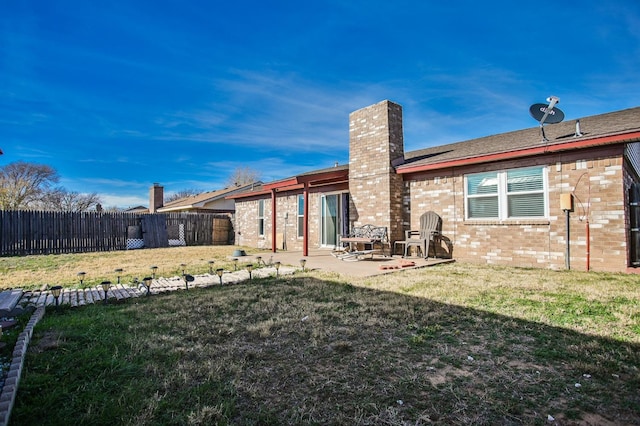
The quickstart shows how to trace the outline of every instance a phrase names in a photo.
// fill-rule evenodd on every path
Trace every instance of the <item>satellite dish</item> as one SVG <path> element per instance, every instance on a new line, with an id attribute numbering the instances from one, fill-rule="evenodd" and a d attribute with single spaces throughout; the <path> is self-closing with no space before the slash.
<path id="1" fill-rule="evenodd" d="M 530 108 L 530 113 L 535 120 L 539 122 L 541 134 L 543 142 L 548 142 L 544 130 L 544 123 L 553 124 L 561 122 L 564 118 L 564 113 L 559 109 L 554 107 L 561 100 L 555 96 L 551 96 L 547 98 L 548 104 L 533 104 Z"/>
<path id="2" fill-rule="evenodd" d="M 550 110 L 547 104 L 538 103 L 532 105 L 529 110 L 532 117 L 541 124 L 555 124 L 561 122 L 564 118 L 564 114 L 559 108 L 553 107 Z M 543 122 L 543 118 L 545 118 Z"/>

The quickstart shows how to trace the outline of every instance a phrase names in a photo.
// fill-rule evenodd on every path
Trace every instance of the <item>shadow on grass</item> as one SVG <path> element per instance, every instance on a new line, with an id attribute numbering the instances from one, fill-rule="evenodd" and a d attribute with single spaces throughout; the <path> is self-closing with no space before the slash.
<path id="1" fill-rule="evenodd" d="M 556 424 L 640 424 L 639 346 L 536 323 L 394 293 L 376 291 L 308 277 L 292 277 L 260 279 L 234 286 L 189 290 L 157 297 L 135 299 L 121 305 L 93 306 L 48 313 L 35 330 L 12 418 L 12 424 L 155 424 L 311 424 L 546 424 L 552 415 Z"/>

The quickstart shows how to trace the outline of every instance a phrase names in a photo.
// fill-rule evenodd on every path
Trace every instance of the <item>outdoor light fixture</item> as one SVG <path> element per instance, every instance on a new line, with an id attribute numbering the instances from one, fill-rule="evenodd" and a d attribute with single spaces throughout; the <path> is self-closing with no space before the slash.
<path id="1" fill-rule="evenodd" d="M 155 279 L 156 278 L 156 274 L 158 267 L 158 266 L 153 265 L 155 266 L 151 266 L 150 268 L 152 271 L 152 279 Z"/>
<path id="2" fill-rule="evenodd" d="M 256 259 L 257 264 L 259 267 L 262 261 L 262 257 L 261 256 L 257 256 Z"/>
<path id="3" fill-rule="evenodd" d="M 212 267 L 215 262 L 216 261 L 211 260 L 209 262 L 208 260 L 209 266 L 209 273 L 210 275 L 214 272 L 213 271 Z"/>
<path id="4" fill-rule="evenodd" d="M 187 291 L 189 288 L 188 283 L 191 282 L 193 282 L 195 278 L 191 275 L 189 274 L 185 274 L 183 275 L 184 279 L 186 288 Z"/>
<path id="5" fill-rule="evenodd" d="M 248 264 L 247 263 L 246 268 L 249 274 L 249 279 L 252 279 L 252 274 L 253 266 L 252 264 Z"/>
<path id="6" fill-rule="evenodd" d="M 150 277 L 145 277 L 144 279 L 143 277 L 143 282 L 147 290 L 147 296 L 151 295 L 150 294 L 150 287 L 152 283 L 152 278 Z"/>
<path id="7" fill-rule="evenodd" d="M 233 258 L 232 260 L 234 264 L 234 270 L 237 270 L 238 260 L 237 258 Z"/>
<path id="8" fill-rule="evenodd" d="M 274 265 L 276 270 L 276 276 L 279 276 L 279 269 L 281 265 L 281 262 L 280 261 L 276 261 Z"/>
<path id="9" fill-rule="evenodd" d="M 57 285 L 52 287 L 51 287 L 50 291 L 55 300 L 56 309 L 59 305 L 59 298 L 61 294 L 63 286 Z"/>
<path id="10" fill-rule="evenodd" d="M 111 282 L 109 281 L 102 281 L 101 284 L 100 284 L 104 292 L 104 304 L 107 304 L 108 295 L 107 294 L 108 291 L 111 286 Z"/>
<path id="11" fill-rule="evenodd" d="M 78 272 L 77 275 L 80 281 L 80 284 L 82 287 L 84 279 L 86 274 L 85 272 Z"/>
<path id="12" fill-rule="evenodd" d="M 117 284 L 120 284 L 121 280 L 120 282 L 121 275 L 123 271 L 123 269 L 122 268 L 118 268 L 113 271 L 117 274 Z"/>
<path id="13" fill-rule="evenodd" d="M 224 270 L 223 268 L 222 268 L 215 269 L 220 281 L 220 285 L 222 285 L 223 284 L 222 279 L 223 274 Z"/>
<path id="14" fill-rule="evenodd" d="M 184 277 L 185 274 L 186 266 L 188 266 L 184 263 L 181 263 L 180 265 L 182 269 L 182 273 Z"/>
<path id="15" fill-rule="evenodd" d="M 306 259 L 301 259 L 300 262 L 301 267 L 303 272 L 305 271 Z"/>

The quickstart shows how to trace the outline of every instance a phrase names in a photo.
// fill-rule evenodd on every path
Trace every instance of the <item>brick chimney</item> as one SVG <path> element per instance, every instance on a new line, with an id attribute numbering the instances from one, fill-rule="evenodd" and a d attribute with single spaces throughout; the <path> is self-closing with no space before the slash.
<path id="1" fill-rule="evenodd" d="M 164 200 L 164 188 L 157 183 L 154 183 L 150 189 L 150 193 L 149 212 L 154 214 L 157 210 L 157 209 L 163 206 Z"/>
<path id="2" fill-rule="evenodd" d="M 402 106 L 386 100 L 379 103 L 356 111 L 350 114 L 349 173 L 349 189 L 355 212 L 350 213 L 351 219 L 356 219 L 355 225 L 372 224 L 378 226 L 387 226 L 390 241 L 403 239 L 403 178 L 395 172 L 395 167 L 404 161 L 403 125 L 402 120 Z"/>

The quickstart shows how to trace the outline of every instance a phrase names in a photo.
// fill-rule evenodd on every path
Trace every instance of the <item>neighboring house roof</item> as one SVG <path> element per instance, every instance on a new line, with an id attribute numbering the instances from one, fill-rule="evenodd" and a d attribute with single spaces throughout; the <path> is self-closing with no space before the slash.
<path id="1" fill-rule="evenodd" d="M 250 190 L 254 187 L 262 185 L 262 182 L 254 182 L 254 183 L 226 188 L 215 191 L 206 192 L 172 201 L 157 209 L 159 212 L 192 210 L 206 208 L 206 204 L 208 204 L 220 200 L 224 200 L 228 196 L 235 193 Z"/>
<path id="2" fill-rule="evenodd" d="M 126 212 L 148 212 L 148 208 L 144 206 L 135 206 L 137 207 L 132 207 L 125 210 L 123 211 Z"/>
<path id="3" fill-rule="evenodd" d="M 264 184 L 260 184 L 240 193 L 229 195 L 225 198 L 230 199 L 243 198 L 252 196 L 256 195 L 267 194 L 270 192 L 264 188 Z"/>
<path id="4" fill-rule="evenodd" d="M 640 141 L 640 107 L 558 123 L 545 125 L 544 132 L 548 140 L 544 141 L 539 127 L 532 128 L 423 149 L 406 153 L 404 163 L 397 167 L 398 173 L 408 173 L 471 164 L 522 157 L 550 152 L 556 152 L 607 144 Z M 579 120 L 581 135 L 576 135 L 576 124 Z"/>

